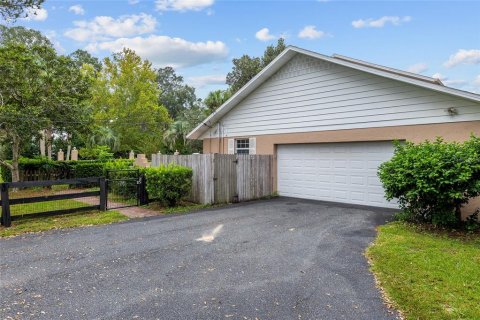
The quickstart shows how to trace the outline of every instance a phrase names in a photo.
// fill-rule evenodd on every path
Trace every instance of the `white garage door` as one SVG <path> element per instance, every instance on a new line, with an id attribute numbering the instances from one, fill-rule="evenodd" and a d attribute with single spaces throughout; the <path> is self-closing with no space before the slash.
<path id="1" fill-rule="evenodd" d="M 383 207 L 397 208 L 396 202 L 387 202 L 384 197 L 384 192 L 377 174 L 377 168 L 383 162 L 391 158 L 394 149 L 391 142 L 356 142 L 352 143 L 297 144 L 291 145 L 279 145 L 277 149 L 278 181 L 278 192 L 282 196 L 356 204 Z"/>

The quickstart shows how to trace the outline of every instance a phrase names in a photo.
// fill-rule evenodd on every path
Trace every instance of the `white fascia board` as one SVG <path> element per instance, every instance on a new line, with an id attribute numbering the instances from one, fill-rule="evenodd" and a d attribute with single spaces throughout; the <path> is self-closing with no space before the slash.
<path id="1" fill-rule="evenodd" d="M 187 135 L 187 139 L 197 139 L 210 128 L 236 105 L 270 77 L 297 53 L 290 47 L 288 47 L 267 66 L 231 97 L 222 105 Z"/>

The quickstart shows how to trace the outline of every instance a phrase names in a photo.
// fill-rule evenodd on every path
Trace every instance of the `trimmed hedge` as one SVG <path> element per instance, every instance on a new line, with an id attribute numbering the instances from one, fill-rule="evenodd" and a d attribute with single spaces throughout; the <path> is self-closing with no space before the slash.
<path id="1" fill-rule="evenodd" d="M 146 178 L 146 186 L 149 198 L 157 200 L 168 206 L 174 206 L 183 198 L 188 195 L 191 189 L 193 172 L 191 168 L 172 164 L 153 168 L 147 168 L 143 170 Z"/>
<path id="2" fill-rule="evenodd" d="M 56 161 L 44 159 L 32 159 L 22 158 L 19 162 L 19 168 L 22 176 L 22 172 L 30 171 L 38 173 L 44 180 L 78 178 L 104 176 L 107 169 L 127 169 L 133 165 L 133 161 L 121 159 L 117 160 L 89 160 L 67 161 Z M 11 181 L 11 171 L 3 167 L 2 166 L 1 173 L 2 179 L 6 182 Z"/>

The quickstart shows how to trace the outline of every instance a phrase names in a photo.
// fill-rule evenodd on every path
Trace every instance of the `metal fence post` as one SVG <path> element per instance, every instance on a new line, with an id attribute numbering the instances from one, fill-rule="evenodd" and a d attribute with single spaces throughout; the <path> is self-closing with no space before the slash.
<path id="1" fill-rule="evenodd" d="M 99 206 L 101 211 L 106 211 L 107 209 L 107 186 L 106 179 L 105 177 L 101 177 L 99 178 L 100 196 L 100 201 Z"/>
<path id="2" fill-rule="evenodd" d="M 148 203 L 148 194 L 146 188 L 146 178 L 144 174 L 140 174 L 140 182 L 138 188 L 139 186 L 139 205 L 147 205 Z"/>
<path id="3" fill-rule="evenodd" d="M 2 183 L 1 186 L 1 193 L 2 207 L 1 224 L 5 227 L 10 227 L 11 225 L 10 207 L 8 189 L 8 183 Z"/>

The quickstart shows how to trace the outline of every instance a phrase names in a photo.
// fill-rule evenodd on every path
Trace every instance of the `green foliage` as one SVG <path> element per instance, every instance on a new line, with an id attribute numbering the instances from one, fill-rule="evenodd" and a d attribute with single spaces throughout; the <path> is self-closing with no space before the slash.
<path id="1" fill-rule="evenodd" d="M 26 13 L 34 11 L 35 10 L 30 11 L 26 9 L 39 9 L 41 5 L 45 0 L 0 0 L 0 16 L 6 21 L 14 21 L 18 18 L 22 17 L 26 17 L 27 15 Z M 31 15 L 35 13 L 30 13 Z"/>
<path id="2" fill-rule="evenodd" d="M 190 192 L 192 184 L 192 169 L 190 168 L 171 164 L 171 165 L 152 168 L 146 168 L 144 171 L 146 177 L 147 191 L 150 199 L 160 200 L 158 201 L 169 206 L 174 206 Z"/>
<path id="3" fill-rule="evenodd" d="M 196 140 L 186 139 L 187 134 L 192 130 L 206 118 L 210 114 L 210 110 L 199 105 L 194 106 L 185 110 L 182 115 L 171 124 L 164 135 L 164 141 L 165 147 L 163 150 L 164 153 L 172 153 L 177 150 L 182 154 L 189 154 L 202 151 L 203 145 L 201 140 Z"/>
<path id="4" fill-rule="evenodd" d="M 25 46 L 29 48 L 38 47 L 53 47 L 53 45 L 49 39 L 40 32 L 36 30 L 31 29 L 20 26 L 8 27 L 0 24 L 0 45 L 5 46 L 9 44 L 20 44 Z"/>
<path id="5" fill-rule="evenodd" d="M 39 35 L 28 29 L 16 30 L 24 35 L 24 39 L 5 40 L 5 35 L 12 30 L 2 32 L 4 42 L 0 48 L 0 87 L 0 121 L 2 125 L 0 129 L 0 136 L 4 144 L 11 144 L 12 163 L 0 162 L 13 171 L 13 180 L 18 180 L 18 161 L 22 152 L 31 142 L 39 139 L 39 131 L 47 129 L 60 135 L 65 135 L 84 130 L 90 121 L 91 112 L 86 102 L 89 97 L 90 79 L 81 72 L 70 58 L 58 55 L 50 45 L 45 45 Z"/>
<path id="6" fill-rule="evenodd" d="M 126 170 L 129 169 L 133 169 L 132 163 L 125 161 L 114 161 L 105 163 L 105 171 L 107 176 L 107 170 L 113 170 L 108 172 L 108 179 L 113 179 L 109 183 L 109 187 L 110 199 L 113 201 L 124 201 L 130 199 L 136 200 L 138 188 L 137 182 L 139 177 L 137 170 Z"/>
<path id="7" fill-rule="evenodd" d="M 70 166 L 73 170 L 73 177 L 71 178 L 78 178 L 95 177 L 102 176 L 104 175 L 104 171 L 105 163 L 103 162 L 90 161 L 88 162 L 80 162 L 76 161 L 75 163 Z"/>
<path id="8" fill-rule="evenodd" d="M 91 148 L 83 148 L 79 149 L 79 155 L 82 160 L 108 160 L 113 159 L 113 154 L 110 150 L 108 146 L 95 146 Z"/>
<path id="9" fill-rule="evenodd" d="M 93 148 L 96 146 L 105 146 L 109 147 L 109 149 L 114 151 L 118 151 L 120 147 L 120 142 L 118 137 L 115 133 L 112 128 L 103 126 L 96 126 L 92 131 L 88 138 L 86 143 L 87 147 Z"/>
<path id="10" fill-rule="evenodd" d="M 479 221 L 480 208 L 479 208 L 472 214 L 468 216 L 465 222 L 464 228 L 469 232 L 474 232 L 478 230 L 480 230 L 480 219 Z"/>
<path id="11" fill-rule="evenodd" d="M 469 199 L 480 195 L 480 139 L 472 136 L 469 140 L 463 143 L 451 142 L 445 142 L 439 139 L 433 142 L 427 141 L 419 144 L 407 143 L 396 143 L 395 152 L 392 159 L 382 164 L 379 168 L 378 174 L 385 190 L 387 199 L 398 198 L 399 205 L 403 212 L 400 217 L 405 220 L 417 222 L 424 222 L 442 225 L 448 225 L 460 222 L 460 212 L 461 206 L 467 203 Z"/>
<path id="12" fill-rule="evenodd" d="M 230 90 L 214 90 L 216 91 L 211 91 L 205 99 L 204 102 L 211 112 L 215 111 L 217 109 L 230 98 L 232 94 Z"/>
<path id="13" fill-rule="evenodd" d="M 143 60 L 133 50 L 125 49 L 121 52 L 114 54 L 112 58 L 105 58 L 103 69 L 94 76 L 95 80 L 92 92 L 92 103 L 94 107 L 95 119 L 97 123 L 112 130 L 119 143 L 118 149 L 124 151 L 134 150 L 143 153 L 149 154 L 158 152 L 162 146 L 162 139 L 159 139 L 170 122 L 168 112 L 164 106 L 158 104 L 159 89 L 156 82 L 156 74 L 149 61 Z"/>
<path id="14" fill-rule="evenodd" d="M 182 76 L 177 75 L 172 67 L 167 67 L 163 68 L 159 68 L 157 71 L 156 81 L 160 90 L 159 99 L 158 98 L 159 104 L 165 106 L 173 119 L 178 119 L 184 111 L 196 106 L 199 102 L 195 94 L 195 88 L 185 84 Z"/>
<path id="15" fill-rule="evenodd" d="M 97 58 L 93 56 L 87 51 L 81 49 L 77 49 L 77 50 L 70 54 L 69 57 L 73 60 L 76 65 L 78 69 L 80 69 L 85 65 L 91 65 L 97 73 L 98 72 L 100 71 L 102 67 L 101 63 Z"/>
<path id="16" fill-rule="evenodd" d="M 120 160 L 116 160 L 105 162 L 105 167 L 104 165 L 105 170 L 119 170 L 132 169 L 133 167 L 133 160 L 121 159 Z"/>
<path id="17" fill-rule="evenodd" d="M 275 46 L 272 45 L 267 47 L 264 53 L 263 57 L 251 57 L 247 55 L 244 55 L 240 58 L 232 59 L 233 66 L 232 71 L 227 74 L 226 83 L 230 86 L 230 90 L 233 94 L 241 88 L 254 77 L 286 48 L 284 39 L 280 38 Z"/>
<path id="18" fill-rule="evenodd" d="M 131 168 L 133 164 L 132 160 L 121 159 L 109 161 L 101 160 L 90 160 L 68 161 L 54 161 L 43 158 L 35 159 L 31 159 L 21 158 L 19 162 L 19 168 L 21 172 L 24 171 L 37 172 L 40 177 L 44 180 L 77 178 L 103 176 L 106 174 L 106 170 L 121 169 L 127 169 Z M 2 168 L 1 175 L 3 181 L 11 181 L 11 171 L 5 168 Z"/>
<path id="19" fill-rule="evenodd" d="M 251 57 L 245 54 L 242 57 L 233 59 L 232 62 L 234 66 L 231 72 L 227 74 L 226 82 L 230 87 L 230 91 L 235 92 L 241 88 L 248 82 L 257 74 L 261 71 L 263 67 L 260 58 L 256 57 Z"/>

